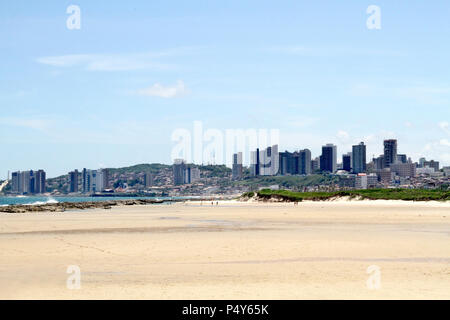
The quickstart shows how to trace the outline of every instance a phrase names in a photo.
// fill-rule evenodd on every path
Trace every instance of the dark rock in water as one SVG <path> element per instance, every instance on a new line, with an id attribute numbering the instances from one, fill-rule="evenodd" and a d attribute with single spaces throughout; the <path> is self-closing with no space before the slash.
<path id="1" fill-rule="evenodd" d="M 11 213 L 39 212 L 63 212 L 67 210 L 82 210 L 96 208 L 111 209 L 112 206 L 116 206 L 125 205 L 129 206 L 134 205 L 143 205 L 163 203 L 166 201 L 170 202 L 178 200 L 166 200 L 144 199 L 128 199 L 126 200 L 113 200 L 93 202 L 68 202 L 54 203 L 38 205 L 13 205 L 2 207 L 0 207 L 0 212 Z"/>

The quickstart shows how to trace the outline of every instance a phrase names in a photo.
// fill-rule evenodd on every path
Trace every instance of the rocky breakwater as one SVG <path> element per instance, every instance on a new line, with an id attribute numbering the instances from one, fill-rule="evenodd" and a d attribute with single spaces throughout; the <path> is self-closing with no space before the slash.
<path id="1" fill-rule="evenodd" d="M 125 200 L 111 200 L 107 201 L 87 202 L 69 202 L 53 203 L 34 205 L 12 205 L 0 207 L 0 212 L 11 213 L 41 212 L 63 212 L 67 210 L 80 210 L 100 208 L 101 209 L 110 209 L 114 206 L 120 206 L 143 205 L 163 203 L 165 200 L 145 199 L 129 199 Z"/>

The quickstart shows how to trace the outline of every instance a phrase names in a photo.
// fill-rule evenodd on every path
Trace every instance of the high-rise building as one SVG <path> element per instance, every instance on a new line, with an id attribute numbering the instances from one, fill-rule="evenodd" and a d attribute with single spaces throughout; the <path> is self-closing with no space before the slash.
<path id="1" fill-rule="evenodd" d="M 405 154 L 397 154 L 397 162 L 402 163 L 406 163 L 408 162 L 407 155 Z"/>
<path id="2" fill-rule="evenodd" d="M 268 170 L 265 169 L 270 168 L 271 147 L 268 147 L 268 148 L 261 150 L 260 148 L 259 153 L 259 175 L 263 175 L 261 176 L 267 175 Z"/>
<path id="3" fill-rule="evenodd" d="M 186 166 L 184 160 L 180 159 L 175 159 L 173 166 L 173 173 L 174 181 L 174 185 L 181 185 L 185 183 L 185 168 Z"/>
<path id="4" fill-rule="evenodd" d="M 32 179 L 33 175 L 33 171 L 31 170 L 27 170 L 29 171 L 25 171 L 21 172 L 22 186 L 22 193 L 25 194 L 29 194 L 34 193 L 31 191 L 34 191 L 32 185 L 33 187 Z"/>
<path id="5" fill-rule="evenodd" d="M 294 175 L 299 174 L 299 153 L 297 152 L 292 153 L 287 151 L 283 152 L 279 152 L 279 174 L 282 175 Z"/>
<path id="6" fill-rule="evenodd" d="M 82 174 L 82 187 L 83 193 L 94 193 L 103 191 L 109 187 L 109 173 L 107 169 L 91 170 L 87 169 L 83 169 Z"/>
<path id="7" fill-rule="evenodd" d="M 18 194 L 38 194 L 46 192 L 46 178 L 45 171 L 41 170 L 36 171 L 30 170 L 25 171 L 18 171 L 12 173 L 12 192 Z"/>
<path id="8" fill-rule="evenodd" d="M 261 167 L 260 160 L 260 151 L 258 147 L 256 150 L 256 156 L 255 161 L 256 159 L 255 166 L 255 175 L 260 175 L 261 170 L 260 165 Z"/>
<path id="9" fill-rule="evenodd" d="M 373 158 L 374 168 L 376 170 L 380 170 L 385 168 L 384 165 L 384 155 L 381 155 L 377 158 Z"/>
<path id="10" fill-rule="evenodd" d="M 300 150 L 298 159 L 298 170 L 299 174 L 306 175 L 310 174 L 311 172 L 311 151 L 308 149 L 303 149 L 305 150 Z"/>
<path id="11" fill-rule="evenodd" d="M 279 153 L 280 161 L 279 159 L 280 167 L 279 171 L 281 175 L 284 175 L 291 174 L 292 170 L 291 168 L 292 164 L 292 153 L 287 151 L 283 152 L 281 152 Z"/>
<path id="12" fill-rule="evenodd" d="M 186 163 L 181 159 L 176 159 L 174 162 L 173 169 L 174 185 L 190 184 L 195 182 L 199 180 L 200 178 L 200 169 L 191 165 L 186 165 Z"/>
<path id="13" fill-rule="evenodd" d="M 148 188 L 153 186 L 153 174 L 149 172 L 145 172 L 143 178 L 143 183 L 144 187 Z"/>
<path id="14" fill-rule="evenodd" d="M 99 191 L 102 191 L 106 189 L 109 189 L 109 170 L 107 169 L 100 169 L 100 177 L 101 181 L 100 186 L 101 187 Z"/>
<path id="15" fill-rule="evenodd" d="M 366 146 L 362 141 L 360 144 L 352 146 L 352 171 L 357 174 L 360 173 L 365 173 L 367 169 L 366 164 Z"/>
<path id="16" fill-rule="evenodd" d="M 427 158 L 423 157 L 419 159 L 419 168 L 423 168 L 424 166 L 424 162 L 425 164 L 426 159 Z"/>
<path id="17" fill-rule="evenodd" d="M 320 170 L 323 172 L 335 173 L 336 172 L 337 164 L 337 147 L 332 144 L 328 144 L 322 147 L 322 154 L 320 157 Z"/>
<path id="18" fill-rule="evenodd" d="M 77 193 L 78 191 L 78 181 L 79 175 L 78 170 L 74 170 L 74 171 L 69 172 L 69 192 L 72 193 Z"/>
<path id="19" fill-rule="evenodd" d="M 394 163 L 390 165 L 391 172 L 395 174 L 400 177 L 415 177 L 416 175 L 416 164 L 414 163 Z"/>
<path id="20" fill-rule="evenodd" d="M 98 175 L 98 171 L 96 170 L 89 170 L 88 172 L 90 176 L 90 179 L 89 192 L 93 193 L 98 192 L 100 188 L 99 188 L 98 184 L 99 180 Z"/>
<path id="21" fill-rule="evenodd" d="M 39 194 L 47 192 L 46 191 L 46 174 L 44 170 L 41 169 L 35 172 L 35 193 Z"/>
<path id="22" fill-rule="evenodd" d="M 19 181 L 20 177 L 19 176 L 19 172 L 12 172 L 11 177 L 11 185 L 12 183 L 11 189 L 12 193 L 19 193 Z"/>
<path id="23" fill-rule="evenodd" d="M 388 140 L 384 140 L 384 167 L 386 168 L 390 167 L 390 165 L 397 162 L 397 140 L 395 139 L 390 139 Z"/>
<path id="24" fill-rule="evenodd" d="M 272 166 L 271 167 L 271 175 L 277 175 L 279 172 L 279 156 L 278 145 L 273 145 L 272 147 L 271 162 Z"/>
<path id="25" fill-rule="evenodd" d="M 342 158 L 343 170 L 350 172 L 352 167 L 352 153 L 350 152 L 346 154 L 343 154 Z"/>
<path id="26" fill-rule="evenodd" d="M 279 170 L 279 163 L 280 157 L 279 159 L 278 145 L 274 145 L 263 150 L 258 149 L 254 152 L 251 153 L 251 171 L 252 175 L 266 175 L 264 176 L 273 175 L 277 175 Z"/>
<path id="27" fill-rule="evenodd" d="M 232 171 L 232 179 L 234 180 L 238 180 L 242 179 L 243 173 L 243 167 L 242 160 L 243 162 L 242 152 L 238 152 L 238 153 L 233 154 Z"/>
<path id="28" fill-rule="evenodd" d="M 431 161 L 424 161 L 423 163 L 423 167 L 427 167 L 434 168 L 435 172 L 439 171 L 440 169 L 440 165 L 439 161 L 429 160 Z"/>
<path id="29" fill-rule="evenodd" d="M 200 178 L 200 172 L 199 168 L 190 166 L 187 166 L 184 171 L 184 183 L 189 184 L 193 183 L 199 180 Z"/>
<path id="30" fill-rule="evenodd" d="M 251 157 L 250 162 L 251 160 L 250 167 L 251 175 L 256 176 L 258 176 L 260 173 L 260 165 L 259 150 L 257 147 L 256 151 L 252 151 L 251 153 Z"/>
<path id="31" fill-rule="evenodd" d="M 85 168 L 83 168 L 82 173 L 82 192 L 84 193 L 88 193 L 89 191 L 90 179 L 90 175 L 88 174 L 88 170 Z"/>
<path id="32" fill-rule="evenodd" d="M 320 159 L 321 158 L 317 157 L 313 160 L 311 160 L 311 172 L 314 173 L 318 171 L 319 169 L 320 171 Z"/>

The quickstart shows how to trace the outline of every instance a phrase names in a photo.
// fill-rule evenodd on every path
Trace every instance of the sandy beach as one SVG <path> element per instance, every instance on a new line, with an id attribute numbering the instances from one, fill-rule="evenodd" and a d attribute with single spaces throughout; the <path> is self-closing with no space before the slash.
<path id="1" fill-rule="evenodd" d="M 126 206 L 78 211 L 7 214 L 0 214 L 0 299 L 450 299 L 450 203 L 385 201 L 341 201 L 303 202 L 297 206 L 291 203 L 264 203 L 224 201 L 217 204 L 193 202 L 136 206 Z M 80 270 L 80 289 L 67 288 L 68 266 L 78 266 Z M 374 275 L 366 271 L 371 266 L 379 271 L 379 286 L 370 288 L 366 281 Z"/>

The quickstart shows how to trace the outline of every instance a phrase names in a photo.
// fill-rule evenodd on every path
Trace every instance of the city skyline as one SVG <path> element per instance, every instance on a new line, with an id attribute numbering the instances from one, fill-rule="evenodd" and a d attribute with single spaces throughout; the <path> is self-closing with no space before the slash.
<path id="1" fill-rule="evenodd" d="M 366 143 L 368 159 L 383 153 L 379 141 L 387 137 L 401 141 L 402 152 L 416 159 L 423 157 L 440 161 L 442 166 L 450 166 L 450 89 L 448 57 L 449 48 L 448 1 L 437 1 L 432 4 L 404 1 L 376 1 L 382 12 L 381 30 L 369 30 L 366 25 L 368 4 L 350 0 L 344 3 L 314 2 L 233 1 L 205 5 L 197 2 L 150 3 L 144 2 L 102 4 L 82 0 L 77 2 L 81 13 L 81 28 L 77 30 L 67 29 L 67 3 L 44 1 L 37 3 L 20 1 L 0 3 L 1 76 L 0 81 L 0 144 L 6 152 L 0 159 L 0 179 L 5 179 L 8 172 L 27 168 L 45 168 L 50 177 L 66 174 L 72 168 L 122 167 L 137 163 L 171 163 L 172 132 L 178 128 L 191 130 L 193 121 L 203 121 L 208 128 L 224 131 L 229 128 L 274 128 L 280 130 L 280 151 L 308 147 L 313 155 L 319 155 L 322 144 L 331 143 L 338 147 L 337 159 L 362 140 Z"/>
<path id="2" fill-rule="evenodd" d="M 389 168 L 391 164 L 411 163 L 416 164 L 420 167 L 432 167 L 437 171 L 444 167 L 449 168 L 449 166 L 443 165 L 438 160 L 422 157 L 416 161 L 406 154 L 398 154 L 398 141 L 394 139 L 383 139 L 383 152 L 378 156 L 368 157 L 365 143 L 363 141 L 350 147 L 352 151 L 341 151 L 342 158 L 338 157 L 337 146 L 331 143 L 322 144 L 322 152 L 313 157 L 310 149 L 297 148 L 291 152 L 287 150 L 280 152 L 278 144 L 269 145 L 264 149 L 259 147 L 248 152 L 250 161 L 246 166 L 243 162 L 243 151 L 233 152 L 230 168 L 233 172 L 232 179 L 236 176 L 242 177 L 242 168 L 248 168 L 253 176 L 269 176 L 290 174 L 295 175 L 306 175 L 314 173 L 316 165 L 320 172 L 336 173 L 339 169 L 356 174 L 367 172 L 367 165 L 372 164 L 375 169 Z M 184 159 L 180 158 L 166 165 L 173 165 L 175 178 L 175 185 L 191 181 L 191 165 L 211 165 L 210 163 L 202 163 L 188 162 Z M 108 175 L 108 169 L 114 168 L 100 168 L 93 170 L 84 168 L 80 173 L 77 168 L 62 175 L 68 174 L 70 180 L 74 179 L 78 180 L 81 174 L 83 183 L 83 192 L 92 190 L 91 186 L 85 186 L 85 181 L 89 180 L 85 175 L 92 176 L 96 182 L 97 171 L 99 176 Z M 296 154 L 299 158 L 296 164 L 291 163 L 289 158 Z M 33 172 L 33 170 L 13 170 L 12 174 L 24 172 Z M 100 178 L 98 185 L 106 185 L 104 178 Z M 70 189 L 79 188 L 70 183 Z M 200 174 L 195 172 L 195 180 Z M 95 182 L 92 188 L 95 192 Z M 212 165 L 226 165 L 224 163 Z M 8 169 L 8 175 L 12 172 Z M 48 178 L 56 178 L 57 176 Z"/>
<path id="3" fill-rule="evenodd" d="M 393 139 L 383 139 L 384 152 L 378 157 L 367 163 L 366 148 L 364 141 L 352 146 L 352 152 L 343 155 L 341 164 L 337 162 L 337 146 L 328 143 L 322 146 L 322 154 L 318 157 L 311 159 L 311 151 L 307 149 L 291 152 L 279 152 L 276 144 L 263 149 L 256 148 L 251 154 L 251 162 L 248 168 L 250 173 L 246 178 L 261 176 L 308 176 L 312 174 L 324 173 L 339 180 L 338 184 L 339 188 L 363 189 L 381 187 L 393 187 L 401 185 L 405 188 L 441 185 L 449 174 L 450 167 L 443 167 L 441 172 L 439 161 L 429 160 L 422 158 L 415 162 L 405 154 L 399 154 L 397 140 Z M 133 191 L 146 193 L 154 187 L 163 195 L 172 188 L 177 193 L 184 186 L 198 183 L 196 192 L 210 192 L 221 188 L 213 185 L 205 185 L 205 173 L 201 174 L 201 169 L 194 164 L 187 163 L 182 159 L 175 159 L 173 165 L 165 168 L 171 168 L 172 178 L 163 173 L 161 169 L 157 169 L 158 185 L 154 185 L 155 178 L 148 165 L 146 169 L 126 175 L 114 173 L 114 177 L 110 177 L 109 169 L 103 169 L 93 170 L 84 168 L 80 173 L 77 169 L 69 172 L 66 179 L 57 178 L 56 185 L 52 180 L 52 187 L 47 190 L 46 173 L 43 169 L 12 172 L 9 194 L 26 195 L 45 194 L 49 191 L 53 194 L 99 194 L 121 192 L 127 192 L 129 182 Z M 222 179 L 235 181 L 244 179 L 242 160 L 242 152 L 234 153 L 229 177 L 219 175 L 217 182 Z M 326 186 L 318 184 L 312 188 L 319 188 Z M 165 192 L 161 187 L 168 188 Z"/>

